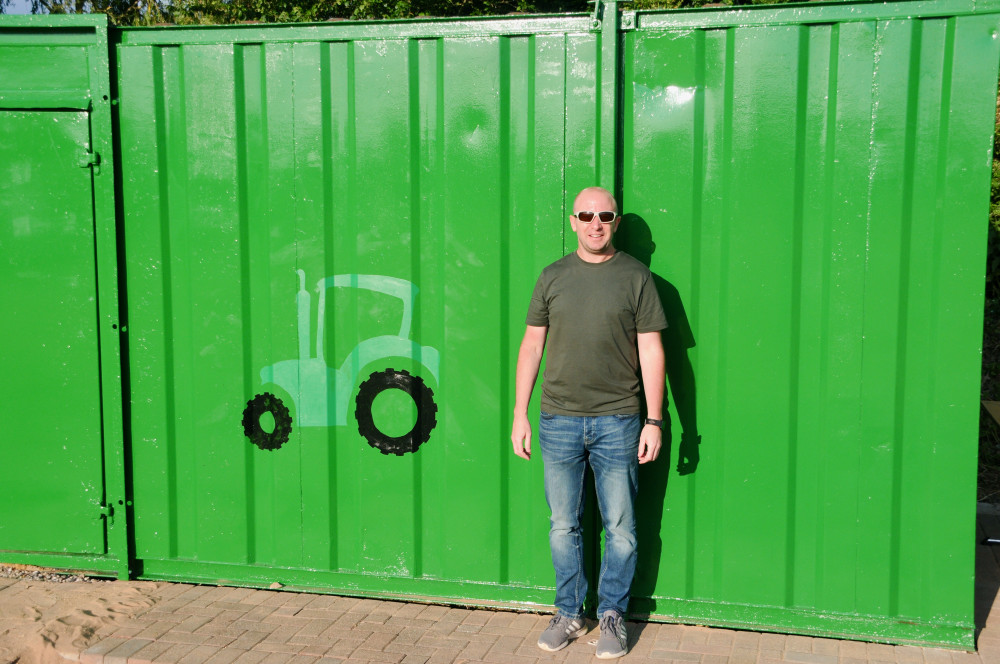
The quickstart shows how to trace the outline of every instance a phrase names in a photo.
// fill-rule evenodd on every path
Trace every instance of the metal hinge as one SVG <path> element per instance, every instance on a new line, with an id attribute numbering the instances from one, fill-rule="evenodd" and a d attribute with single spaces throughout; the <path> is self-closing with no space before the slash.
<path id="1" fill-rule="evenodd" d="M 86 149 L 81 155 L 78 161 L 78 167 L 85 168 L 95 166 L 100 164 L 100 155 L 97 153 Z"/>

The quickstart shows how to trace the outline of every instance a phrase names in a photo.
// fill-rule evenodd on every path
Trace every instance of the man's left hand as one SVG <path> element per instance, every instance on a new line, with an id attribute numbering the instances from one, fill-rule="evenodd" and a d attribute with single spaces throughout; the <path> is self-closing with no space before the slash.
<path id="1" fill-rule="evenodd" d="M 643 427 L 640 436 L 638 455 L 639 464 L 642 464 L 653 461 L 657 458 L 661 447 L 662 431 L 657 425 L 648 424 Z"/>

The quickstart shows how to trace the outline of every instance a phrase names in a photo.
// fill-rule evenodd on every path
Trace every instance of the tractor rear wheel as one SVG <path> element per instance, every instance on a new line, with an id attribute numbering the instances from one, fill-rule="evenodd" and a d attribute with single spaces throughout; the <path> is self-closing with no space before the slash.
<path id="1" fill-rule="evenodd" d="M 372 373 L 360 386 L 356 401 L 355 416 L 358 422 L 359 433 L 367 440 L 368 444 L 377 449 L 383 454 L 392 454 L 400 456 L 408 452 L 414 452 L 429 439 L 431 432 L 436 425 L 437 406 L 434 401 L 432 391 L 419 376 L 412 375 L 406 371 L 397 371 L 391 368 L 384 371 Z M 409 395 L 415 403 L 417 412 L 416 422 L 410 431 L 402 436 L 392 437 L 380 431 L 374 422 L 372 407 L 377 396 L 388 389 L 398 389 Z"/>

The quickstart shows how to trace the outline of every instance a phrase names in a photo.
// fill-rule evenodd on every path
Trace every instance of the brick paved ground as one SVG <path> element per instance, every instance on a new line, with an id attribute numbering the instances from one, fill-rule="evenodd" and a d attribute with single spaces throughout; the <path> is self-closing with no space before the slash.
<path id="1" fill-rule="evenodd" d="M 549 616 L 264 590 L 169 584 L 156 606 L 111 632 L 78 656 L 86 664 L 218 664 L 372 662 L 431 664 L 450 662 L 489 662 L 514 664 L 596 662 L 590 642 L 597 637 L 596 629 L 558 653 L 544 653 L 534 645 Z M 791 662 L 803 664 L 846 664 L 885 663 L 1000 664 L 1000 602 L 995 601 L 1000 582 L 999 547 L 978 546 L 977 551 L 977 623 L 981 628 L 978 651 L 974 653 L 679 625 L 630 623 L 631 650 L 625 662 L 732 664 Z M 1000 516 L 980 515 L 979 534 L 1000 537 Z"/>

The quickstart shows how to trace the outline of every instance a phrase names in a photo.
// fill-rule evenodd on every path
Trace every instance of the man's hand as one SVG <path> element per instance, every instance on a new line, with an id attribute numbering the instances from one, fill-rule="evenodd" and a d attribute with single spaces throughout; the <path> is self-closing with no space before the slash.
<path id="1" fill-rule="evenodd" d="M 518 456 L 530 461 L 531 451 L 531 428 L 530 423 L 526 414 L 515 415 L 513 424 L 511 437 L 514 453 Z"/>
<path id="2" fill-rule="evenodd" d="M 641 431 L 638 452 L 638 460 L 641 465 L 655 460 L 658 456 L 661 447 L 662 435 L 662 431 L 658 426 L 650 424 L 646 424 Z"/>

